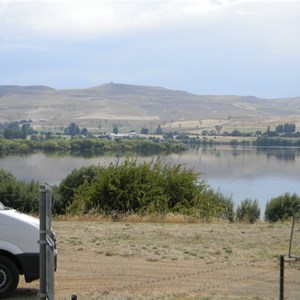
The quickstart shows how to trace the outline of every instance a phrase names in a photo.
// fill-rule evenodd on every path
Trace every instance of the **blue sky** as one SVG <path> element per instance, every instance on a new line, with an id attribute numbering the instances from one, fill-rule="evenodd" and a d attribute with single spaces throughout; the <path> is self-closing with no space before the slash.
<path id="1" fill-rule="evenodd" d="M 269 98 L 300 96 L 300 1 L 212 0 L 186 1 L 175 0 L 171 1 L 78 1 L 74 0 L 62 1 L 6 1 L 0 0 L 0 85 L 46 85 L 56 88 L 81 88 L 95 86 L 110 82 L 166 87 L 172 89 L 184 90 L 199 94 L 250 95 Z"/>

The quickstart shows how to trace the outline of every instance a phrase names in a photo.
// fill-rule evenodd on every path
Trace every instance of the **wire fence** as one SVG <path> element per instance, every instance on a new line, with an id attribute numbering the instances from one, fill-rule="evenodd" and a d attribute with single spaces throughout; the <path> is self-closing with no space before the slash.
<path id="1" fill-rule="evenodd" d="M 282 225 L 284 229 L 278 239 L 287 242 L 291 239 L 291 249 L 285 257 L 276 254 L 277 251 L 265 252 L 259 252 L 259 256 L 251 250 L 246 255 L 242 252 L 234 253 L 234 259 L 225 256 L 219 259 L 212 256 L 208 259 L 204 256 L 195 258 L 191 256 L 173 260 L 166 255 L 166 259 L 146 260 L 143 255 L 137 257 L 118 252 L 118 257 L 113 251 L 100 253 L 93 261 L 93 265 L 89 265 L 91 272 L 84 277 L 81 273 L 83 266 L 88 265 L 89 258 L 82 259 L 79 264 L 74 264 L 70 270 L 77 275 L 76 280 L 86 283 L 90 289 L 81 292 L 70 289 L 72 293 L 72 299 L 95 299 L 114 300 L 133 299 L 140 300 L 144 299 L 161 300 L 177 299 L 186 300 L 240 299 L 263 300 L 271 299 L 288 300 L 300 299 L 300 259 L 298 259 L 300 246 L 300 218 L 297 218 L 289 240 L 289 227 Z M 265 239 L 271 233 L 263 231 L 259 232 L 261 243 L 269 248 L 278 247 L 279 251 L 283 250 L 282 244 L 278 244 L 276 238 L 278 233 L 277 228 L 272 226 L 273 232 L 269 242 Z M 123 228 L 129 231 L 129 226 L 118 225 L 115 232 Z M 251 249 L 255 249 L 255 244 L 247 244 Z M 156 228 L 155 234 L 158 235 L 160 231 Z M 246 238 L 251 239 L 250 233 Z M 95 230 L 95 226 L 88 229 Z M 133 238 L 131 243 L 137 241 Z M 85 248 L 80 247 L 80 252 Z M 258 250 L 263 249 L 258 246 Z"/>
<path id="2" fill-rule="evenodd" d="M 203 270 L 196 271 L 188 273 L 183 272 L 174 274 L 174 276 L 163 277 L 161 276 L 141 279 L 132 284 L 125 284 L 104 289 L 100 297 L 98 293 L 96 297 L 89 296 L 90 299 L 151 299 L 155 300 L 170 299 L 183 299 L 187 300 L 196 299 L 202 300 L 219 299 L 254 299 L 258 300 L 269 299 L 281 299 L 280 272 L 280 260 L 274 260 L 270 265 L 270 261 L 257 261 L 250 264 L 238 264 L 230 266 L 218 266 Z M 300 261 L 287 261 L 284 266 L 284 299 L 300 299 Z M 78 297 L 78 299 L 89 299 L 84 297 Z"/>
<path id="3" fill-rule="evenodd" d="M 284 276 L 284 299 L 300 299 L 300 261 L 298 260 L 291 260 L 286 262 L 285 261 Z"/>

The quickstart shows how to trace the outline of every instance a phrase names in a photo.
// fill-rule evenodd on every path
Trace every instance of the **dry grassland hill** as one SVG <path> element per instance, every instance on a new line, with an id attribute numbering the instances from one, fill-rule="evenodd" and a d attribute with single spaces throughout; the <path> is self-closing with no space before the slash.
<path id="1" fill-rule="evenodd" d="M 33 121 L 34 126 L 54 127 L 65 126 L 70 122 L 75 122 L 81 126 L 89 127 L 98 126 L 99 128 L 105 124 L 118 124 L 125 129 L 130 127 L 155 126 L 159 124 L 171 129 L 179 128 L 193 130 L 199 130 L 221 124 L 224 128 L 265 128 L 287 122 L 292 122 L 300 126 L 300 97 L 285 99 L 265 99 L 249 96 L 229 96 L 197 95 L 183 91 L 171 90 L 160 87 L 141 86 L 111 83 L 84 89 L 70 89 L 58 90 L 44 86 L 0 86 L 0 123 L 24 119 Z"/>

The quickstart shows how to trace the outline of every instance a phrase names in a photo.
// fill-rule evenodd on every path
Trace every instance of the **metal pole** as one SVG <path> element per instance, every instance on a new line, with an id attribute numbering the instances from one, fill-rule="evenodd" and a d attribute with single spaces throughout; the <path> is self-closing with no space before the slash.
<path id="1" fill-rule="evenodd" d="M 282 254 L 280 257 L 280 298 L 278 299 L 283 300 L 284 300 L 284 257 Z"/>
<path id="2" fill-rule="evenodd" d="M 52 198 L 51 189 L 48 185 L 46 188 L 46 237 L 47 241 L 46 248 L 46 288 L 47 296 L 49 300 L 54 300 L 54 243 L 52 239 L 51 230 L 51 222 L 52 202 Z M 50 245 L 49 243 L 50 240 Z"/>
<path id="3" fill-rule="evenodd" d="M 290 235 L 289 248 L 289 252 L 288 254 L 289 258 L 298 258 L 294 256 L 292 254 L 292 245 L 294 230 L 296 219 L 296 214 L 299 209 L 300 211 L 300 205 L 298 205 L 294 208 L 293 213 L 293 218 L 291 231 Z"/>
<path id="4" fill-rule="evenodd" d="M 39 268 L 40 274 L 40 289 L 39 294 L 40 300 L 46 300 L 47 296 L 46 287 L 46 186 L 41 184 L 40 189 L 40 207 L 39 211 L 40 215 L 40 241 L 39 239 L 40 247 L 40 258 L 39 260 L 40 264 Z"/>

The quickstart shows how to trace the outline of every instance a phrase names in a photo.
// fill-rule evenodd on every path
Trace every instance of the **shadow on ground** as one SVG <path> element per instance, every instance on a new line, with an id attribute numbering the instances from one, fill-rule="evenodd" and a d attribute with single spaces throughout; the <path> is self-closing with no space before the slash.
<path id="1" fill-rule="evenodd" d="M 38 294 L 39 290 L 35 288 L 17 288 L 15 292 L 8 298 L 6 299 L 37 299 Z"/>

